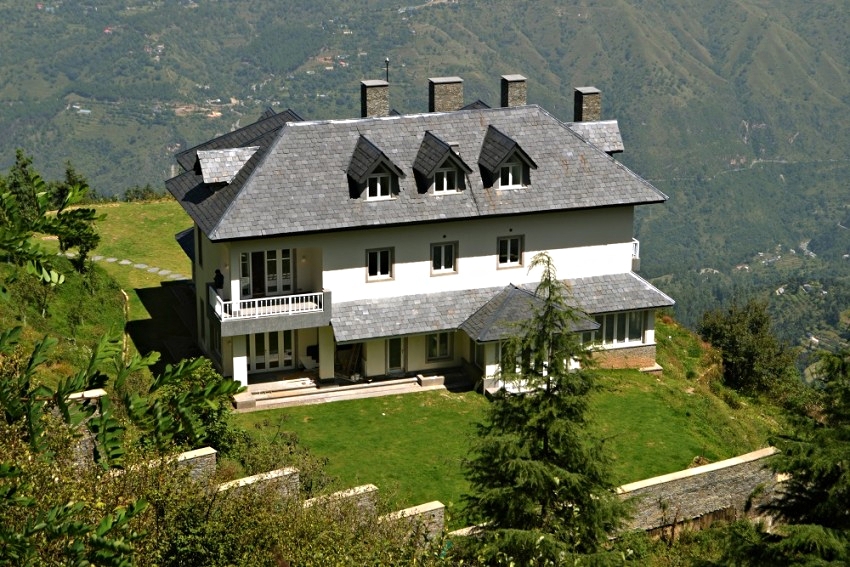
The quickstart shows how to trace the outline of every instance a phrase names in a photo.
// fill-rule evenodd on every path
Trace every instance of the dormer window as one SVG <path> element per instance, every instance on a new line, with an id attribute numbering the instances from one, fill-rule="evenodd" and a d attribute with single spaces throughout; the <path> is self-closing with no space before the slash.
<path id="1" fill-rule="evenodd" d="M 524 165 L 518 160 L 503 164 L 500 169 L 500 177 L 499 188 L 503 189 L 512 188 L 519 188 L 525 185 Z"/>
<path id="2" fill-rule="evenodd" d="M 367 182 L 367 200 L 383 200 L 392 198 L 392 177 L 390 173 L 380 171 L 369 175 Z"/>
<path id="3" fill-rule="evenodd" d="M 404 177 L 404 173 L 374 144 L 361 135 L 354 149 L 347 172 L 349 180 L 350 194 L 351 198 L 364 198 L 369 201 L 380 201 L 393 199 L 399 192 L 399 178 Z"/>
<path id="4" fill-rule="evenodd" d="M 435 171 L 434 182 L 434 193 L 438 194 L 455 193 L 461 189 L 461 184 L 462 176 L 459 175 L 457 170 L 453 168 L 442 168 Z"/>
<path id="5" fill-rule="evenodd" d="M 446 142 L 430 131 L 426 131 L 413 165 L 417 185 L 419 193 L 427 193 L 432 186 L 434 195 L 443 195 L 457 193 L 464 189 L 465 175 L 472 173 L 471 168 L 464 162 L 459 153 L 459 145 Z"/>
<path id="6" fill-rule="evenodd" d="M 516 141 L 491 125 L 488 129 L 484 139 L 479 157 L 479 162 L 485 187 L 496 187 L 500 189 L 514 189 L 530 185 L 530 170 L 538 167 L 531 158 L 520 146 Z"/>

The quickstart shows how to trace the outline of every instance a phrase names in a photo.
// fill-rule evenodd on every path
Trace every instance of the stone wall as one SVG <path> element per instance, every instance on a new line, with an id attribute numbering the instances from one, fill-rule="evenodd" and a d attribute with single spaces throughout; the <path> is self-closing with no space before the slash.
<path id="1" fill-rule="evenodd" d="M 437 538 L 442 534 L 445 524 L 445 507 L 440 501 L 433 501 L 428 503 L 398 511 L 387 515 L 382 518 L 383 521 L 394 521 L 405 522 L 409 525 L 412 534 L 421 534 L 426 541 L 431 541 Z"/>
<path id="2" fill-rule="evenodd" d="M 215 473 L 217 461 L 217 453 L 212 447 L 206 447 L 182 453 L 177 458 L 178 466 L 189 468 L 189 476 L 194 480 L 200 480 L 206 478 L 210 478 Z"/>
<path id="3" fill-rule="evenodd" d="M 280 496 L 285 497 L 298 493 L 300 480 L 298 470 L 290 467 L 245 477 L 218 485 L 217 491 L 221 492 L 253 486 L 264 485 L 268 483 L 276 483 L 276 487 Z"/>
<path id="4" fill-rule="evenodd" d="M 777 480 L 773 472 L 766 467 L 767 459 L 775 453 L 776 449 L 770 447 L 722 461 L 624 485 L 616 489 L 622 499 L 634 499 L 635 507 L 628 529 L 651 531 L 674 525 L 691 523 L 705 517 L 731 519 L 750 513 L 751 507 L 770 498 L 774 492 Z"/>

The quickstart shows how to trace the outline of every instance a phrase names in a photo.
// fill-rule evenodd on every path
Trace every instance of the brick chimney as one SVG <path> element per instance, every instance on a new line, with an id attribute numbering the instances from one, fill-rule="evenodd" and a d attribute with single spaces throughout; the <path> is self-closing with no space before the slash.
<path id="1" fill-rule="evenodd" d="M 522 106 L 527 105 L 527 79 L 523 75 L 515 74 L 503 75 L 501 78 L 501 107 Z"/>
<path id="2" fill-rule="evenodd" d="M 577 87 L 574 93 L 574 122 L 584 122 L 599 121 L 601 118 L 601 91 L 595 87 Z"/>
<path id="3" fill-rule="evenodd" d="M 446 112 L 458 110 L 463 106 L 463 79 L 456 77 L 447 77 L 429 78 L 429 112 Z"/>
<path id="4" fill-rule="evenodd" d="M 363 80 L 361 83 L 361 118 L 389 116 L 389 85 L 387 81 L 383 80 Z"/>

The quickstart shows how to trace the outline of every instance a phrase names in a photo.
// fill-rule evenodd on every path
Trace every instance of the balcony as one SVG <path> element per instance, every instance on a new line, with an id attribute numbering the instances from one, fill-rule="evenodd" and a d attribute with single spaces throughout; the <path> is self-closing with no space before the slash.
<path id="1" fill-rule="evenodd" d="M 221 323 L 222 336 L 227 336 L 313 327 L 329 324 L 331 315 L 331 291 L 247 299 L 235 301 L 223 299 L 211 285 L 207 289 L 209 305 Z"/>

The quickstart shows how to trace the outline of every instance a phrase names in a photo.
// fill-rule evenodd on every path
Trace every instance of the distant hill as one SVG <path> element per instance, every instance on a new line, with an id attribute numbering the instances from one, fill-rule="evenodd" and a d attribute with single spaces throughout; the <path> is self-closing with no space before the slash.
<path id="1" fill-rule="evenodd" d="M 619 118 L 627 149 L 620 159 L 672 197 L 667 204 L 640 211 L 636 229 L 643 244 L 643 274 L 651 278 L 666 276 L 680 303 L 706 295 L 696 276 L 706 268 L 726 274 L 758 253 L 811 241 L 812 250 L 834 259 L 829 269 L 841 284 L 850 272 L 840 263 L 850 244 L 839 223 L 847 218 L 846 180 L 850 177 L 850 38 L 850 13 L 842 0 L 732 0 L 720 3 L 691 0 L 539 0 L 531 5 L 503 0 L 463 0 L 406 6 L 385 0 L 358 2 L 291 0 L 285 3 L 257 0 L 103 1 L 94 3 L 71 0 L 25 3 L 0 0 L 4 31 L 0 39 L 0 167 L 11 164 L 17 146 L 35 155 L 37 167 L 55 178 L 69 159 L 101 194 L 119 193 L 136 183 L 158 185 L 173 172 L 172 153 L 255 119 L 266 107 L 291 108 L 307 119 L 353 117 L 359 114 L 359 80 L 384 77 L 384 58 L 390 58 L 391 106 L 403 112 L 426 111 L 428 76 L 463 76 L 467 103 L 479 98 L 497 105 L 500 74 L 521 73 L 529 78 L 529 98 L 565 121 L 572 118 L 572 88 L 591 84 L 603 90 L 603 118 Z M 781 283 L 778 275 L 759 290 Z"/>

